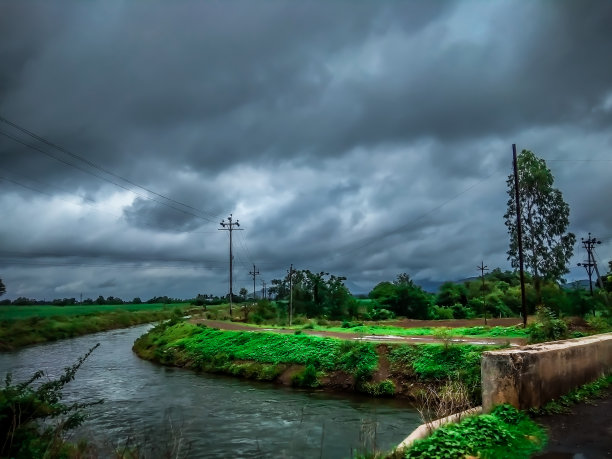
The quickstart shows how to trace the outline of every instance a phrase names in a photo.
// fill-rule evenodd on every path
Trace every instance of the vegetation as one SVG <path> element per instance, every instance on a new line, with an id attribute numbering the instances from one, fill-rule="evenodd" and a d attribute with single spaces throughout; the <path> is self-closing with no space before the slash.
<path id="1" fill-rule="evenodd" d="M 369 297 L 374 300 L 385 309 L 392 312 L 394 315 L 408 317 L 418 319 L 426 319 L 430 318 L 429 310 L 434 300 L 434 296 L 424 291 L 411 280 L 408 275 L 404 273 L 399 275 L 393 283 L 389 282 L 381 282 L 370 292 Z M 380 312 L 374 314 L 375 316 L 380 315 Z"/>
<path id="2" fill-rule="evenodd" d="M 35 315 L 31 315 L 34 311 L 27 311 L 28 307 L 21 307 L 29 317 L 21 319 L 6 318 L 12 314 L 17 315 L 23 311 L 8 310 L 0 322 L 0 350 L 9 350 L 27 345 L 68 338 L 101 331 L 132 326 L 138 324 L 163 320 L 183 315 L 183 308 L 169 308 L 162 305 L 157 305 L 160 307 L 129 310 L 113 308 L 107 312 L 103 311 L 84 313 L 81 308 L 76 307 L 80 313 L 72 314 L 71 307 L 59 308 L 65 315 L 44 316 L 44 307 Z M 54 312 L 52 308 L 49 312 Z"/>
<path id="3" fill-rule="evenodd" d="M 284 374 L 288 374 L 293 385 L 304 387 L 316 387 L 325 383 L 336 374 L 347 375 L 351 389 L 377 396 L 389 396 L 400 393 L 409 396 L 415 396 L 415 390 L 425 384 L 441 385 L 450 380 L 464 380 L 476 402 L 479 398 L 480 378 L 480 356 L 486 347 L 466 345 L 428 345 L 378 344 L 318 337 L 304 334 L 282 334 L 278 333 L 223 331 L 175 320 L 157 326 L 135 342 L 134 349 L 139 356 L 166 364 L 185 366 L 198 370 L 222 373 L 260 380 L 277 381 Z M 390 367 L 388 377 L 374 378 L 378 371 L 380 354 L 389 359 Z"/>
<path id="4" fill-rule="evenodd" d="M 534 453 L 541 450 L 545 446 L 546 438 L 544 430 L 521 412 L 509 405 L 499 405 L 491 413 L 467 418 L 459 423 L 445 425 L 434 431 L 431 436 L 417 442 L 405 452 L 405 458 L 463 458 L 468 456 L 487 458 L 528 458 Z"/>
<path id="5" fill-rule="evenodd" d="M 73 445 L 64 441 L 63 433 L 80 425 L 84 419 L 83 408 L 103 402 L 64 404 L 62 400 L 62 388 L 74 379 L 76 373 L 85 360 L 99 344 L 91 349 L 72 366 L 65 368 L 64 372 L 59 378 L 43 382 L 34 388 L 33 383 L 42 379 L 44 375 L 42 371 L 38 371 L 28 381 L 14 385 L 10 373 L 6 375 L 4 388 L 0 389 L 0 457 L 35 458 L 80 457 L 84 456 L 86 444 Z"/>
<path id="6" fill-rule="evenodd" d="M 567 394 L 549 402 L 541 408 L 530 408 L 529 414 L 538 416 L 563 413 L 571 413 L 571 407 L 578 403 L 590 403 L 605 394 L 607 389 L 612 386 L 612 373 L 602 377 L 591 383 L 586 384 L 571 391 Z"/>
<path id="7" fill-rule="evenodd" d="M 576 238 L 574 234 L 566 232 L 569 224 L 569 206 L 563 199 L 561 191 L 553 187 L 554 178 L 545 161 L 530 151 L 524 150 L 518 155 L 517 162 L 519 181 L 519 197 L 522 221 L 522 240 L 525 264 L 534 277 L 534 284 L 538 299 L 541 293 L 540 280 L 559 281 L 568 271 L 567 264 L 572 255 Z M 509 197 L 507 211 L 504 216 L 510 237 L 508 257 L 515 269 L 519 266 L 518 251 L 518 235 L 516 221 L 516 196 L 514 176 L 510 175 L 507 180 Z"/>

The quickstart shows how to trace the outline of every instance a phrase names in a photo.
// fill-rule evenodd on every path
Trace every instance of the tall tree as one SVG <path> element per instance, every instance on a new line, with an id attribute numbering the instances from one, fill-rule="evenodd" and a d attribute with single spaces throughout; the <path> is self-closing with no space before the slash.
<path id="1" fill-rule="evenodd" d="M 2 279 L 0 279 L 0 296 L 4 295 L 6 292 L 6 288 L 3 282 L 2 283 Z"/>
<path id="2" fill-rule="evenodd" d="M 545 161 L 528 150 L 524 150 L 517 156 L 517 163 L 519 183 L 519 195 L 522 223 L 522 237 L 525 265 L 533 276 L 538 299 L 541 300 L 541 279 L 559 281 L 568 271 L 567 264 L 572 255 L 576 238 L 574 234 L 566 231 L 569 224 L 569 206 L 563 199 L 562 193 L 553 186 L 554 178 Z M 508 258 L 516 269 L 519 265 L 514 176 L 510 175 L 507 181 L 509 198 L 507 211 L 504 216 L 510 239 Z"/>

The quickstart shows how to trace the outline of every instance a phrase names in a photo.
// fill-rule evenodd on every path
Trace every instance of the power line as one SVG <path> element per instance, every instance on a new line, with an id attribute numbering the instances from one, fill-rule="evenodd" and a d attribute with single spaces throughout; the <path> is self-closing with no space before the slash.
<path id="1" fill-rule="evenodd" d="M 121 180 L 131 185 L 141 189 L 147 192 L 174 203 L 193 210 L 213 218 L 218 218 L 219 216 L 183 203 L 149 189 L 115 173 L 101 166 L 46 139 L 23 127 L 5 118 L 0 115 L 0 121 L 5 123 L 35 139 L 72 157 L 86 164 L 111 176 Z"/>
<path id="2" fill-rule="evenodd" d="M 176 207 L 167 203 L 138 192 L 123 185 L 94 172 L 62 159 L 34 145 L 25 142 L 5 132 L 0 131 L 0 134 L 24 146 L 39 152 L 64 164 L 105 181 L 123 189 L 141 198 L 152 201 L 165 206 L 174 210 L 209 222 L 213 221 L 211 218 L 196 214 Z M 186 205 L 182 204 L 186 207 L 191 207 Z"/>

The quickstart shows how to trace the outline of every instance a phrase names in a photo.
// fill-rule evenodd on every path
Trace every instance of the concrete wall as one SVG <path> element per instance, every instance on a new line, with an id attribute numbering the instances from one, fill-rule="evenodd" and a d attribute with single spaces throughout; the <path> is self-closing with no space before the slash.
<path id="1" fill-rule="evenodd" d="M 483 411 L 488 412 L 497 404 L 508 403 L 520 409 L 542 406 L 553 399 L 566 394 L 574 388 L 593 381 L 612 370 L 612 333 L 588 337 L 526 346 L 521 348 L 484 352 L 481 369 L 482 375 L 482 393 Z"/>

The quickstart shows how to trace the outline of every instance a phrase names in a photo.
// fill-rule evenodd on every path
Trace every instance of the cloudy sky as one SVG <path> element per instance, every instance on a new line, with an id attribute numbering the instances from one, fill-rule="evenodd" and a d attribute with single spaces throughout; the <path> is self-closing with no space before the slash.
<path id="1" fill-rule="evenodd" d="M 507 269 L 506 178 L 511 172 L 512 142 L 545 158 L 571 210 L 571 229 L 579 239 L 590 232 L 603 241 L 597 252 L 601 265 L 612 259 L 612 1 L 579 2 L 465 1 L 420 2 L 372 1 L 267 1 L 89 2 L 1 0 L 0 7 L 0 272 L 10 298 L 24 296 L 36 298 L 118 296 L 126 299 L 164 295 L 188 298 L 200 293 L 227 293 L 229 237 L 218 224 L 232 213 L 243 231 L 234 232 L 235 288 L 253 289 L 249 271 L 257 265 L 257 285 L 284 275 L 289 266 L 344 275 L 351 290 L 367 292 L 375 284 L 404 272 L 423 283 L 475 276 L 478 263 Z M 578 243 L 568 279 L 585 278 L 584 270 L 574 265 L 586 256 Z"/>

